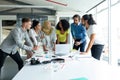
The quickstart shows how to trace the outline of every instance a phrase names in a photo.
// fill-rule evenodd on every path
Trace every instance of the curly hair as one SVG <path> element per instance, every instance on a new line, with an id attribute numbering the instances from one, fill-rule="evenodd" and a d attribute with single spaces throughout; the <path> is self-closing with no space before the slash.
<path id="1" fill-rule="evenodd" d="M 60 26 L 59 25 L 60 21 L 62 26 L 62 27 L 64 31 L 67 31 L 68 30 L 70 26 L 68 21 L 64 19 L 61 19 L 58 23 L 56 27 L 57 30 L 61 30 Z"/>

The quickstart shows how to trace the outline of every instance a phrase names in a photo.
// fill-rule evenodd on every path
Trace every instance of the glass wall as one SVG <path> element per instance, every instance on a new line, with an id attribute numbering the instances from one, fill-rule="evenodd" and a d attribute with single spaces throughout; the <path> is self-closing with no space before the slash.
<path id="1" fill-rule="evenodd" d="M 118 65 L 118 63 L 120 60 L 120 51 L 119 47 L 120 43 L 120 29 L 119 22 L 120 14 L 119 16 L 120 12 L 119 10 L 120 8 L 120 0 L 111 0 L 111 21 L 110 25 L 111 31 L 110 36 L 109 33 L 108 18 L 109 20 L 108 15 L 108 0 L 107 0 L 95 8 L 90 12 L 88 13 L 91 13 L 95 15 L 96 13 L 96 19 L 98 28 L 102 29 L 101 30 L 100 34 L 101 33 L 102 34 L 105 44 L 105 46 L 104 51 L 102 56 L 102 60 L 108 61 L 110 59 L 112 65 Z M 107 52 L 109 51 L 109 47 L 110 45 L 111 49 L 110 51 L 112 52 Z M 110 44 L 109 44 L 108 40 L 109 41 L 110 38 Z M 111 55 L 110 57 L 108 56 Z"/>

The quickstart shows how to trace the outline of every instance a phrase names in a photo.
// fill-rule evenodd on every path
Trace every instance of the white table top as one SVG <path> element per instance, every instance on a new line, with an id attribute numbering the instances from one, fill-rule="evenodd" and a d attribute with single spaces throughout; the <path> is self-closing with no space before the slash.
<path id="1" fill-rule="evenodd" d="M 90 58 L 86 57 L 88 58 L 83 57 L 85 58 L 80 58 L 76 60 L 73 60 L 69 58 L 67 58 L 65 64 L 64 62 L 64 66 L 63 66 L 56 72 L 53 71 L 51 67 L 50 69 L 51 64 L 41 65 L 32 65 L 26 64 L 17 74 L 12 80 L 69 80 L 77 78 L 84 77 L 88 79 L 89 80 L 120 80 L 119 73 L 120 75 L 120 70 L 111 66 L 106 63 L 99 61 L 89 57 Z"/>

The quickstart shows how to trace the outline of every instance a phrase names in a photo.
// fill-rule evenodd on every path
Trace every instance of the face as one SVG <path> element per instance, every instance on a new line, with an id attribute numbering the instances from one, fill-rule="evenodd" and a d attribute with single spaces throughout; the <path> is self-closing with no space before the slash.
<path id="1" fill-rule="evenodd" d="M 26 29 L 30 29 L 32 24 L 32 22 L 30 20 L 29 22 L 25 22 L 24 24 Z"/>
<path id="2" fill-rule="evenodd" d="M 62 28 L 62 24 L 63 23 L 59 22 L 59 27 Z"/>
<path id="3" fill-rule="evenodd" d="M 80 22 L 79 18 L 75 17 L 74 19 L 74 23 L 77 24 Z"/>
<path id="4" fill-rule="evenodd" d="M 37 30 L 41 30 L 41 24 L 40 23 L 34 28 Z"/>
<path id="5" fill-rule="evenodd" d="M 49 22 L 47 22 L 47 26 L 50 30 L 51 27 L 51 23 Z"/>
<path id="6" fill-rule="evenodd" d="M 81 20 L 81 22 L 84 26 L 85 25 L 85 21 L 83 17 Z"/>

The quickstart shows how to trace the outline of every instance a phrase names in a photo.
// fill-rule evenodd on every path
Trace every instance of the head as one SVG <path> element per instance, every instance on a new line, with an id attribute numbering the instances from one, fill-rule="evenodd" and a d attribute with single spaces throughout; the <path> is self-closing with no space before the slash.
<path id="1" fill-rule="evenodd" d="M 28 29 L 30 29 L 32 24 L 31 19 L 29 18 L 23 18 L 22 21 L 22 27 L 27 30 Z"/>
<path id="2" fill-rule="evenodd" d="M 47 29 L 51 29 L 51 25 L 50 20 L 49 22 L 48 20 L 43 23 L 43 28 Z"/>
<path id="3" fill-rule="evenodd" d="M 89 25 L 93 25 L 96 24 L 96 23 L 93 18 L 91 13 L 90 15 L 86 14 L 84 14 L 86 15 L 83 15 L 81 21 L 83 25 L 87 25 L 85 24 Z"/>
<path id="4" fill-rule="evenodd" d="M 51 27 L 51 23 L 49 21 L 45 21 L 43 24 L 42 29 L 43 32 L 48 35 L 52 33 L 53 28 Z"/>
<path id="5" fill-rule="evenodd" d="M 56 29 L 61 30 L 62 28 L 65 32 L 66 31 L 69 29 L 69 25 L 70 26 L 68 21 L 64 19 L 63 19 L 59 21 L 56 27 Z"/>
<path id="6" fill-rule="evenodd" d="M 80 16 L 77 14 L 73 16 L 74 23 L 77 24 L 80 22 Z"/>
<path id="7" fill-rule="evenodd" d="M 33 20 L 32 27 L 30 28 L 33 28 L 35 30 L 41 30 L 41 25 L 39 21 L 35 20 Z"/>

